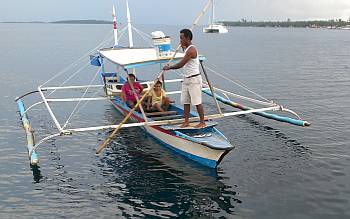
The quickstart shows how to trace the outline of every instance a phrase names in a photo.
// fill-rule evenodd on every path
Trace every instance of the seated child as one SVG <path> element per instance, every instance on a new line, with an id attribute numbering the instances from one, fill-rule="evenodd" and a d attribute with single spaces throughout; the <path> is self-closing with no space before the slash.
<path id="1" fill-rule="evenodd" d="M 163 112 L 167 110 L 168 109 L 171 102 L 169 98 L 167 97 L 165 92 L 162 88 L 162 82 L 158 81 L 157 81 L 152 90 L 149 92 L 148 97 L 147 107 L 147 111 L 156 111 Z"/>

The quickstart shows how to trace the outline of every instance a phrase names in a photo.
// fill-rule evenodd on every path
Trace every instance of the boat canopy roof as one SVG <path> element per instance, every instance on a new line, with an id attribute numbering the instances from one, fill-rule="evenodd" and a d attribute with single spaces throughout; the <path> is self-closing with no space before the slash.
<path id="1" fill-rule="evenodd" d="M 161 58 L 157 56 L 156 49 L 152 47 L 147 48 L 108 48 L 99 50 L 100 55 L 105 58 L 114 63 L 121 66 L 126 69 L 155 64 L 164 63 L 168 62 L 172 57 L 164 57 L 166 58 L 161 57 Z M 184 53 L 178 52 L 173 60 L 173 61 L 177 61 L 184 57 Z M 205 56 L 199 55 L 199 60 L 205 60 Z M 172 56 L 173 54 L 175 52 L 172 52 Z"/>

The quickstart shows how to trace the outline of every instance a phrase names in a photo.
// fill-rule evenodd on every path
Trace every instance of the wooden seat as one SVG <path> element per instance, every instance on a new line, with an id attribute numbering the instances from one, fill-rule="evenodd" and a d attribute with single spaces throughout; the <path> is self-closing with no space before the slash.
<path id="1" fill-rule="evenodd" d="M 166 130 L 178 130 L 183 131 L 196 130 L 200 130 L 204 129 L 211 128 L 217 125 L 217 122 L 211 121 L 206 121 L 206 126 L 202 128 L 195 128 L 195 124 L 196 125 L 199 123 L 197 122 L 191 122 L 189 127 L 187 127 L 181 128 L 181 124 L 171 125 L 162 125 L 161 127 Z"/>
<path id="2" fill-rule="evenodd" d="M 183 115 L 168 115 L 168 116 L 152 117 L 153 120 L 158 121 L 163 120 L 167 120 L 178 119 L 183 118 Z"/>
<path id="3" fill-rule="evenodd" d="M 171 115 L 175 115 L 178 113 L 175 111 L 166 111 L 162 112 L 154 112 L 146 113 L 147 118 L 148 117 L 163 116 Z"/>

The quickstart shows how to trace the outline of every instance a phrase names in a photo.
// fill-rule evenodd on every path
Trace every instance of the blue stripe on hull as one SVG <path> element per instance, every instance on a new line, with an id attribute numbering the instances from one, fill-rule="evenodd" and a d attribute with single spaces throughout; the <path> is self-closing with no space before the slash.
<path id="1" fill-rule="evenodd" d="M 148 135 L 152 137 L 162 144 L 163 145 L 184 156 L 203 165 L 212 168 L 216 168 L 218 163 L 216 160 L 212 160 L 198 156 L 194 155 L 195 154 L 188 153 L 177 148 L 163 141 L 150 133 L 146 131 Z M 124 110 L 127 111 L 128 109 L 124 106 L 120 104 L 120 101 L 115 100 L 113 101 L 112 102 L 114 107 L 123 114 L 125 113 L 120 110 Z M 135 112 L 134 115 L 136 114 L 136 117 L 138 113 Z M 169 135 L 169 136 L 173 137 L 177 137 L 175 136 L 173 136 Z M 140 120 L 144 120 L 142 119 L 140 118 Z"/>
<path id="2" fill-rule="evenodd" d="M 203 165 L 212 168 L 216 168 L 217 166 L 217 161 L 204 158 L 188 153 L 178 149 L 177 148 L 172 146 L 172 145 L 166 143 L 155 136 L 147 132 L 147 134 L 166 147 L 186 157 Z"/>

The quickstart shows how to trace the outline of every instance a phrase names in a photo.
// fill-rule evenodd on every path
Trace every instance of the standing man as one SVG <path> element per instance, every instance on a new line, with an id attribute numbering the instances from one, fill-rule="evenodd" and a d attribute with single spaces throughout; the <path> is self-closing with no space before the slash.
<path id="1" fill-rule="evenodd" d="M 178 69 L 183 67 L 184 75 L 182 84 L 181 101 L 184 105 L 184 122 L 181 126 L 182 128 L 190 126 L 189 125 L 190 104 L 196 106 L 200 119 L 200 123 L 195 126 L 197 128 L 202 128 L 206 126 L 204 118 L 204 111 L 202 103 L 202 91 L 201 93 L 202 85 L 202 79 L 199 68 L 199 59 L 197 50 L 191 41 L 193 37 L 192 31 L 188 29 L 184 29 L 180 31 L 180 40 L 181 46 L 184 50 L 185 55 L 180 62 L 171 66 L 166 64 L 163 68 L 163 70 Z"/>

